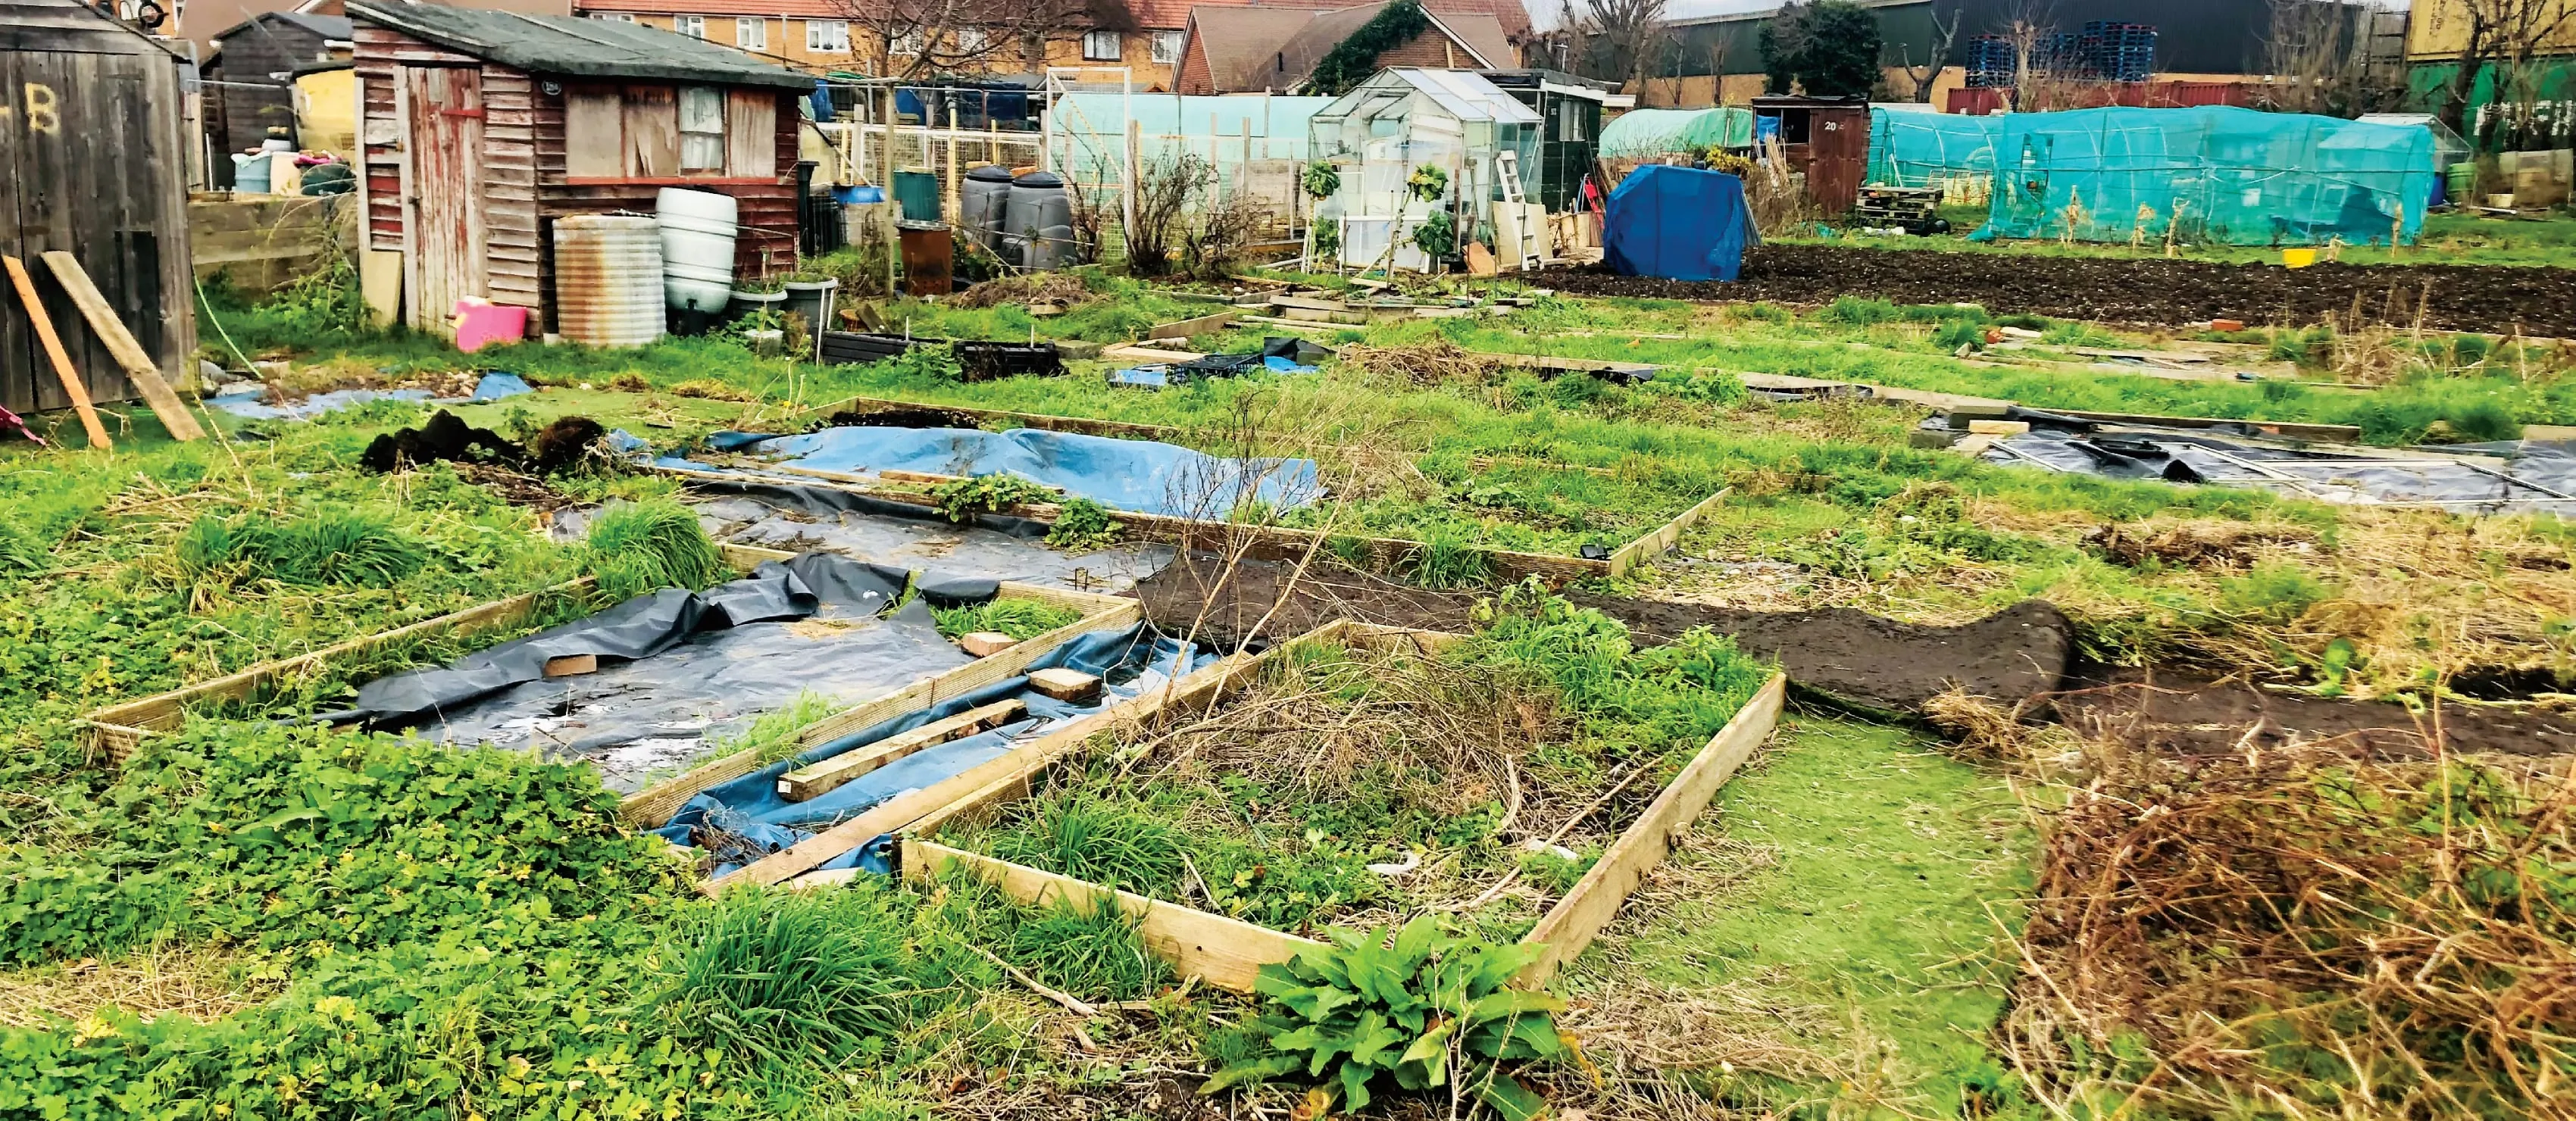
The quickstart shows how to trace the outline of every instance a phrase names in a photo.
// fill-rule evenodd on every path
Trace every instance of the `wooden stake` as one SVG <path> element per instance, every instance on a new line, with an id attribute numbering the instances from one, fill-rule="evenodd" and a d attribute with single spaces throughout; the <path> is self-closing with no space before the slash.
<path id="1" fill-rule="evenodd" d="M 112 451 L 112 445 L 87 393 L 39 299 L 23 260 L 14 256 L 5 256 L 5 267 L 43 346 L 50 358 L 68 396 L 78 411 L 92 446 Z"/>
<path id="2" fill-rule="evenodd" d="M 173 437 L 183 442 L 205 438 L 202 428 L 160 374 L 151 356 L 140 346 L 97 289 L 78 261 L 68 251 L 43 252 L 42 257 L 99 337 Z"/>

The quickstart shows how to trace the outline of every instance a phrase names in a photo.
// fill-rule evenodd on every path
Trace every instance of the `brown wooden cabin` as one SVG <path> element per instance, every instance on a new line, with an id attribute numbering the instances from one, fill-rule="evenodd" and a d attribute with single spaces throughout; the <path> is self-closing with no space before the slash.
<path id="1" fill-rule="evenodd" d="M 682 186 L 720 192 L 738 199 L 737 277 L 792 271 L 799 237 L 795 172 L 801 96 L 814 89 L 814 79 L 711 43 L 633 24 L 428 4 L 352 2 L 345 6 L 355 25 L 355 62 L 362 106 L 363 186 L 368 248 L 403 254 L 401 285 L 406 318 L 415 328 L 444 332 L 456 300 L 469 296 L 535 309 L 530 330 L 552 329 L 552 221 L 568 215 L 621 212 L 652 215 L 660 188 Z"/>
<path id="2" fill-rule="evenodd" d="M 1859 189 L 1865 179 L 1870 131 L 1870 116 L 1867 98 L 1775 95 L 1752 98 L 1751 107 L 1757 117 L 1777 117 L 1783 154 L 1792 169 L 1806 174 L 1806 194 L 1828 215 L 1839 218 L 1855 206 Z"/>
<path id="3" fill-rule="evenodd" d="M 0 252 L 21 259 L 88 395 L 96 400 L 125 400 L 137 395 L 118 364 L 38 256 L 57 249 L 72 254 L 165 377 L 186 374 L 197 342 L 187 217 L 188 155 L 191 148 L 181 83 L 189 63 L 163 43 L 74 0 L 0 0 Z M 13 285 L 0 277 L 0 405 L 21 413 L 68 408 L 71 404 Z"/>

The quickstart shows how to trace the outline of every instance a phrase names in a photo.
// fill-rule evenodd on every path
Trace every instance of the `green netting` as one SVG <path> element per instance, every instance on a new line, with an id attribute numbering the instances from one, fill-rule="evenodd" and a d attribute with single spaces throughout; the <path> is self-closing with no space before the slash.
<path id="1" fill-rule="evenodd" d="M 1696 109 L 1640 109 L 1628 111 L 1605 125 L 1599 140 L 1599 155 L 1609 159 L 1649 159 L 1672 154 L 1703 153 L 1711 147 L 1743 148 L 1753 143 L 1753 113 L 1737 106 Z"/>
<path id="2" fill-rule="evenodd" d="M 1868 170 L 1870 184 L 1919 187 L 1943 184 L 1965 178 L 1988 179 L 1994 170 L 1994 139 L 2001 127 L 2002 117 L 1894 111 L 1873 107 Z"/>
<path id="3" fill-rule="evenodd" d="M 2312 115 L 2270 113 L 2231 107 L 2164 108 L 2110 108 L 2004 116 L 1994 146 L 1998 169 L 1990 220 L 1975 239 L 2071 236 L 2092 241 L 2162 240 L 2171 226 L 2181 240 L 2250 245 L 2311 245 L 2337 238 L 2350 245 L 2413 241 L 2434 184 L 2433 136 L 2423 128 L 2370 124 Z"/>

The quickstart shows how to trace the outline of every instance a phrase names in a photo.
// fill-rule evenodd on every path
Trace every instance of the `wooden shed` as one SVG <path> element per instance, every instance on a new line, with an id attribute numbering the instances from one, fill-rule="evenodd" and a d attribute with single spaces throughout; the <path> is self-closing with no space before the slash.
<path id="1" fill-rule="evenodd" d="M 327 146 L 300 134 L 294 98 L 294 73 L 311 65 L 347 60 L 352 30 L 347 18 L 286 12 L 266 12 L 246 20 L 216 36 L 214 53 L 199 67 L 206 80 L 203 118 L 211 152 L 207 166 L 210 185 L 226 189 L 234 183 L 230 154 L 259 148 L 271 129 L 284 128 L 300 149 Z"/>
<path id="2" fill-rule="evenodd" d="M 1776 119 L 1779 138 L 1791 168 L 1806 174 L 1807 194 L 1827 215 L 1839 217 L 1852 209 L 1866 175 L 1871 117 L 1866 97 L 1816 97 L 1783 95 L 1758 97 L 1752 100 L 1759 138 L 1763 118 Z"/>
<path id="3" fill-rule="evenodd" d="M 412 326 L 444 333 L 456 300 L 470 296 L 532 309 L 553 330 L 552 222 L 560 217 L 595 213 L 653 213 L 660 189 L 675 186 L 719 192 L 738 200 L 737 277 L 795 268 L 799 213 L 795 173 L 800 98 L 815 87 L 815 79 L 707 42 L 633 24 L 427 4 L 353 3 L 345 6 L 355 25 L 355 61 L 360 93 L 366 244 L 372 252 L 400 254 L 401 305 Z"/>
<path id="4" fill-rule="evenodd" d="M 188 63 L 164 44 L 74 0 L 0 0 L 0 252 L 24 260 L 50 318 L 91 398 L 116 401 L 136 396 L 120 365 L 42 263 L 40 253 L 58 250 L 74 255 L 125 326 L 166 376 L 180 373 L 196 346 L 186 203 L 190 137 L 181 89 Z M 0 405 L 22 412 L 65 408 L 71 405 L 12 285 L 0 281 Z"/>

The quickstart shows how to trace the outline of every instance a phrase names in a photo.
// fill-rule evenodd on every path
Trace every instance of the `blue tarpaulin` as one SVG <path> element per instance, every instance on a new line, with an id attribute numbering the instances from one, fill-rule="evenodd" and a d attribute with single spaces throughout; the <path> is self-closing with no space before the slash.
<path id="1" fill-rule="evenodd" d="M 1323 494 L 1317 464 L 1308 458 L 1222 458 L 1170 444 L 1031 429 L 994 432 L 969 429 L 912 429 L 885 427 L 843 427 L 760 441 L 752 450 L 810 468 L 855 474 L 896 470 L 960 476 L 1012 473 L 1118 510 L 1196 518 L 1224 518 L 1245 500 L 1258 500 L 1274 510 L 1292 509 L 1317 501 Z"/>
<path id="2" fill-rule="evenodd" d="M 1746 248 L 1760 243 L 1747 208 L 1741 180 L 1732 174 L 1664 165 L 1646 165 L 1630 173 L 1609 196 L 1604 231 L 1605 259 L 1617 273 L 1681 280 L 1737 280 Z"/>
<path id="3" fill-rule="evenodd" d="M 1015 744 L 1053 730 L 1074 719 L 1135 696 L 1212 662 L 1217 655 L 1203 648 L 1158 636 L 1140 624 L 1123 629 L 1098 631 L 1078 637 L 1030 665 L 1031 670 L 1060 667 L 1102 676 L 1105 689 L 1096 704 L 1079 705 L 1049 698 L 1028 688 L 1026 676 L 1011 678 L 835 740 L 695 795 L 657 834 L 679 844 L 694 845 L 708 827 L 737 837 L 763 852 L 775 852 L 904 793 L 928 787 L 1007 752 Z M 1015 697 L 1027 705 L 1030 718 L 932 747 L 889 764 L 815 798 L 800 802 L 786 802 L 776 791 L 779 776 L 968 710 Z M 888 837 L 880 837 L 824 863 L 821 868 L 863 867 L 883 873 Z M 716 875 L 740 866 L 733 859 L 719 858 Z"/>

